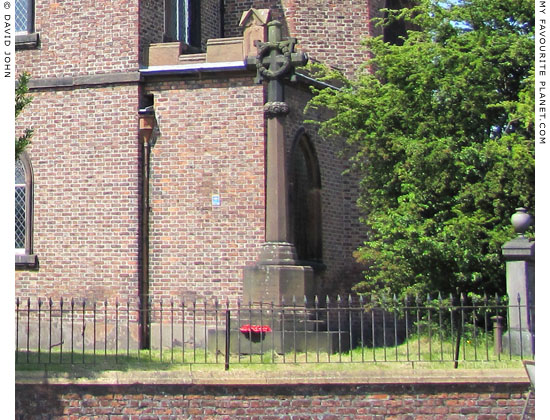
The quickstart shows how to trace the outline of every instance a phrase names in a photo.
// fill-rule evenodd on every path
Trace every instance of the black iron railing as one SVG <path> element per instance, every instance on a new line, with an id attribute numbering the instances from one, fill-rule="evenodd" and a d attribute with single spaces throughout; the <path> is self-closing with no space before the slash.
<path id="1" fill-rule="evenodd" d="M 270 363 L 447 363 L 454 366 L 485 362 L 500 363 L 534 358 L 534 307 L 528 306 L 518 298 L 513 302 L 501 297 L 470 298 L 463 296 L 446 298 L 368 299 L 363 297 L 296 299 L 283 304 L 206 301 L 166 300 L 150 300 L 145 313 L 138 301 L 90 302 L 86 300 L 16 299 L 16 366 L 52 364 L 90 364 L 106 366 L 122 364 L 224 364 L 227 368 L 233 364 Z M 141 333 L 140 320 L 145 320 L 148 333 L 146 341 Z"/>

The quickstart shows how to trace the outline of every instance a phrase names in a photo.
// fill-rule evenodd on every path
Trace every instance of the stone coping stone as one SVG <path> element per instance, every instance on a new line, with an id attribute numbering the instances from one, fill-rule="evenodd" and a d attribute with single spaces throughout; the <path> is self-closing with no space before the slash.
<path id="1" fill-rule="evenodd" d="M 473 383 L 496 384 L 514 383 L 529 384 L 529 379 L 524 369 L 465 369 L 461 370 L 433 369 L 377 369 L 329 371 L 316 371 L 307 373 L 282 371 L 261 372 L 238 369 L 224 371 L 223 367 L 218 371 L 194 371 L 193 368 L 167 371 L 105 371 L 92 376 L 88 373 L 86 377 L 75 373 L 61 373 L 38 371 L 16 371 L 16 384 L 88 385 L 132 385 L 136 384 L 153 385 L 179 385 L 280 385 L 325 384 L 375 385 L 396 384 L 410 385 L 417 384 L 446 384 Z"/>

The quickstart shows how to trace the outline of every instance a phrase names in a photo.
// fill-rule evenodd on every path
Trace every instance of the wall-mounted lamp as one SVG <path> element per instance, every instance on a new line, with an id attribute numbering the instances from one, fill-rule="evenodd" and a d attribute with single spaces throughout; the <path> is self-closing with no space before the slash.
<path id="1" fill-rule="evenodd" d="M 139 110 L 139 134 L 142 139 L 144 144 L 149 144 L 154 129 L 156 125 L 156 121 L 154 111 L 148 109 L 144 110 Z"/>

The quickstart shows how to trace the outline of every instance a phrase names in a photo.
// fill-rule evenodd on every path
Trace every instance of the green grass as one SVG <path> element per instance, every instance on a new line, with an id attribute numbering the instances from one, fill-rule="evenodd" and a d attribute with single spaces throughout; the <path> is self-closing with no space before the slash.
<path id="1" fill-rule="evenodd" d="M 378 348 L 358 347 L 351 351 L 332 354 L 310 351 L 306 353 L 290 352 L 282 355 L 267 349 L 264 354 L 244 355 L 231 354 L 229 361 L 231 369 L 248 369 L 264 371 L 287 369 L 289 365 L 302 366 L 309 371 L 316 370 L 335 370 L 360 368 L 393 369 L 413 368 L 446 369 L 455 368 L 454 355 L 456 345 L 452 340 L 441 341 L 433 337 L 423 336 L 419 338 L 410 338 L 406 342 L 395 347 Z M 76 350 L 62 353 L 57 349 L 47 352 L 34 350 L 29 352 L 21 351 L 17 352 L 16 371 L 31 371 L 72 372 L 76 369 L 94 374 L 103 371 L 130 371 L 134 370 L 147 371 L 167 371 L 187 369 L 224 369 L 225 356 L 220 353 L 216 354 L 200 349 L 175 349 L 157 350 L 119 350 L 118 354 L 112 351 L 84 352 Z M 462 369 L 499 368 L 522 368 L 520 356 L 511 356 L 506 353 L 496 355 L 489 337 L 476 337 L 475 340 L 464 338 L 461 343 L 457 366 Z"/>

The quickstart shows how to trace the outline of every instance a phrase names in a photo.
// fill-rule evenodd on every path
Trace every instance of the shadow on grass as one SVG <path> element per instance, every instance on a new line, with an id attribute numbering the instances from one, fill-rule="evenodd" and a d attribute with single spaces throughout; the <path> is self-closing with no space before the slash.
<path id="1" fill-rule="evenodd" d="M 67 373 L 69 378 L 76 378 L 82 376 L 92 377 L 99 376 L 102 372 L 109 371 L 131 371 L 135 370 L 146 371 L 166 371 L 173 370 L 185 364 L 182 361 L 178 364 L 169 358 L 161 361 L 158 355 L 151 355 L 147 350 L 139 353 L 125 354 L 85 354 L 73 352 L 66 352 L 46 353 L 35 351 L 18 351 L 16 354 L 16 360 L 15 367 L 17 372 L 34 371 L 44 371 L 62 373 Z"/>

